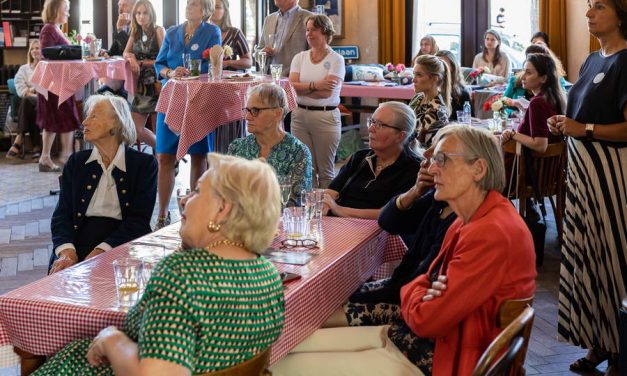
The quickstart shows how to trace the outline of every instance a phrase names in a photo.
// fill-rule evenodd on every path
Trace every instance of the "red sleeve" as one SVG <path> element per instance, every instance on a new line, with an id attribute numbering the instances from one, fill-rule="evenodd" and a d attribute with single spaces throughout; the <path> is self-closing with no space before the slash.
<path id="1" fill-rule="evenodd" d="M 401 289 L 401 309 L 404 320 L 416 335 L 428 338 L 434 338 L 446 335 L 471 313 L 477 309 L 495 293 L 500 286 L 500 282 L 504 277 L 508 269 L 504 265 L 507 259 L 507 250 L 511 242 L 503 236 L 486 226 L 483 232 L 480 227 L 473 228 L 471 233 L 466 232 L 461 235 L 451 260 L 448 265 L 446 274 L 448 278 L 447 290 L 439 297 L 423 303 L 422 298 L 431 284 L 427 275 L 423 275 Z M 489 232 L 494 235 L 488 237 L 481 235 Z"/>
<path id="2" fill-rule="evenodd" d="M 552 109 L 552 107 L 543 97 L 535 97 L 531 101 L 527 110 L 529 112 L 530 132 L 530 136 L 536 138 L 548 138 L 550 134 L 547 124 L 548 118 L 556 114 L 556 111 Z"/>

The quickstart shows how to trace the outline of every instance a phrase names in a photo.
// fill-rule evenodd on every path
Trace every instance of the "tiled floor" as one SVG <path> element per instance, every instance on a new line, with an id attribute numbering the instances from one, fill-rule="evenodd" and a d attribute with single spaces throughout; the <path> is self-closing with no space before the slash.
<path id="1" fill-rule="evenodd" d="M 0 294 L 6 292 L 45 276 L 48 257 L 51 250 L 50 231 L 50 217 L 58 196 L 49 196 L 49 190 L 58 188 L 58 177 L 54 173 L 38 173 L 36 163 L 10 163 L 0 156 L 0 244 Z M 584 350 L 556 341 L 557 302 L 559 271 L 559 251 L 556 240 L 555 224 L 551 213 L 548 218 L 549 230 L 547 234 L 545 265 L 539 268 L 538 287 L 535 297 L 534 306 L 536 313 L 530 344 L 525 366 L 529 375 L 542 375 L 546 376 L 575 375 L 567 369 L 570 363 L 585 354 Z M 181 172 L 177 178 L 177 187 L 186 188 L 189 183 L 189 164 L 181 163 Z M 174 197 L 169 204 L 174 219 L 179 220 Z M 0 375 L 14 375 L 14 370 L 0 370 Z"/>

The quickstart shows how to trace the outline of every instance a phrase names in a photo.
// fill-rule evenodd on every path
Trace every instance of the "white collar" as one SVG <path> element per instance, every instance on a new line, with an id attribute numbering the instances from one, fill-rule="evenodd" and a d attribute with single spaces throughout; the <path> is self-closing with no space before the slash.
<path id="1" fill-rule="evenodd" d="M 112 170 L 113 167 L 116 167 L 122 171 L 126 173 L 125 152 L 125 148 L 123 144 L 120 144 L 117 151 L 115 156 L 112 161 L 109 167 L 109 170 Z M 99 152 L 97 147 L 94 147 L 90 156 L 85 163 L 86 164 L 91 162 L 96 161 L 103 167 L 103 171 L 105 170 L 101 155 Z"/>
<path id="2" fill-rule="evenodd" d="M 297 8 L 299 8 L 299 4 L 297 3 L 295 6 L 285 12 L 282 12 L 279 8 L 279 15 L 282 16 L 289 16 L 294 13 Z"/>

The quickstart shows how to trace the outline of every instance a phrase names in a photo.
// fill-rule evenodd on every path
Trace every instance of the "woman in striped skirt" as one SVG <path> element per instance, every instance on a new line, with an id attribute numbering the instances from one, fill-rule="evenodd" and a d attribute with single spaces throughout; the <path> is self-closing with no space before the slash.
<path id="1" fill-rule="evenodd" d="M 551 132 L 569 136 L 565 220 L 560 281 L 558 332 L 560 339 L 589 349 L 587 356 L 572 363 L 570 369 L 574 371 L 591 371 L 605 359 L 609 359 L 608 375 L 618 375 L 619 329 L 619 307 L 627 289 L 627 65 L 627 3 L 622 0 L 589 0 L 590 7 L 586 14 L 590 33 L 599 40 L 602 49 L 591 54 L 581 67 L 579 79 L 570 91 L 566 114 L 553 116 L 548 121 Z"/>

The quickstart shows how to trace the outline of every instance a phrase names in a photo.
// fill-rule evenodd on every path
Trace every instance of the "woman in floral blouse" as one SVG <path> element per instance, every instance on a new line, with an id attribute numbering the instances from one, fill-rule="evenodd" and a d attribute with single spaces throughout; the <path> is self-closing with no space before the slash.
<path id="1" fill-rule="evenodd" d="M 291 176 L 292 192 L 290 202 L 296 205 L 300 205 L 301 191 L 311 189 L 312 185 L 312 160 L 310 152 L 306 145 L 290 134 L 285 132 L 283 128 L 283 119 L 288 110 L 286 93 L 280 86 L 272 84 L 261 84 L 250 89 L 248 93 L 247 107 L 244 109 L 248 132 L 252 134 L 244 138 L 236 139 L 229 145 L 228 154 L 234 155 L 248 159 L 263 158 L 274 168 L 278 176 Z"/>
<path id="2" fill-rule="evenodd" d="M 451 103 L 451 83 L 449 71 L 447 65 L 434 55 L 422 55 L 416 58 L 416 63 L 414 67 L 414 77 L 413 81 L 416 94 L 410 101 L 409 106 L 415 111 L 416 117 L 416 127 L 415 136 L 421 147 L 425 148 L 431 145 L 431 140 L 438 130 L 447 124 L 449 116 Z"/>

